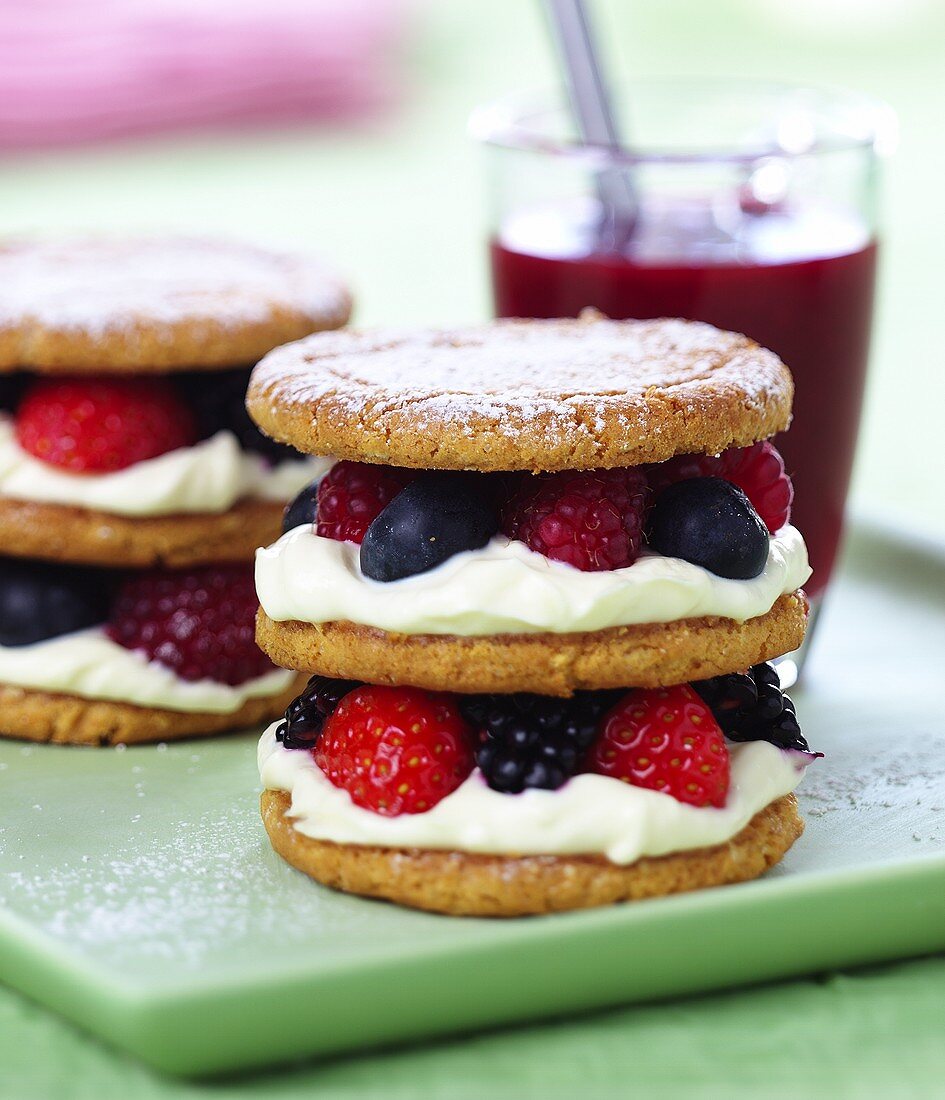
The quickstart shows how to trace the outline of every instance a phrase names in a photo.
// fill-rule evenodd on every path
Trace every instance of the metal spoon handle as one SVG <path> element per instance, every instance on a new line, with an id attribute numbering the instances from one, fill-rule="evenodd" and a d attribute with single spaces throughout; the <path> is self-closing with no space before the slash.
<path id="1" fill-rule="evenodd" d="M 563 70 L 571 108 L 582 140 L 587 144 L 618 150 L 622 145 L 610 94 L 584 0 L 542 0 L 551 32 Z M 598 174 L 596 185 L 604 213 L 603 235 L 626 239 L 636 219 L 637 199 L 631 174 L 625 169 L 605 169 Z"/>

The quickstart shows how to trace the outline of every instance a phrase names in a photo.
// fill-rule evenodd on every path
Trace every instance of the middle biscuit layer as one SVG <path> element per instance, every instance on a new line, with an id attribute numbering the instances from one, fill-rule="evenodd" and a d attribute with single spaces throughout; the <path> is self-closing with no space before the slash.
<path id="1" fill-rule="evenodd" d="M 624 569 L 586 573 L 529 551 L 523 544 L 497 538 L 484 549 L 459 554 L 427 573 L 383 585 L 362 574 L 356 545 L 334 541 L 300 526 L 257 555 L 256 580 L 262 609 L 257 621 L 257 641 L 278 665 L 334 677 L 462 692 L 527 692 L 564 696 L 581 689 L 666 686 L 740 670 L 797 648 L 803 639 L 808 606 L 800 588 L 810 574 L 804 544 L 797 531 L 788 526 L 771 538 L 767 564 L 758 578 L 729 581 L 681 559 L 648 554 Z"/>
<path id="2" fill-rule="evenodd" d="M 566 697 L 576 690 L 616 687 L 657 687 L 704 679 L 749 667 L 797 648 L 804 638 L 808 601 L 800 591 L 780 597 L 769 612 L 743 623 L 713 616 L 667 623 L 623 626 L 602 631 L 571 634 L 511 634 L 469 637 L 395 634 L 346 622 L 324 623 L 274 622 L 261 610 L 257 619 L 257 642 L 278 665 L 340 678 L 462 692 L 529 692 Z"/>

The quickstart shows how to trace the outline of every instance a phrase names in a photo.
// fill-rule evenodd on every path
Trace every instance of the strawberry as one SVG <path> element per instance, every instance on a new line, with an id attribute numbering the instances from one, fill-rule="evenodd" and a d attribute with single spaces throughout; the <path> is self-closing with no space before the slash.
<path id="1" fill-rule="evenodd" d="M 710 709 L 688 684 L 675 687 L 632 691 L 613 707 L 602 720 L 600 735 L 591 752 L 586 770 L 615 778 L 633 785 L 665 793 L 681 802 L 699 807 L 724 807 L 730 779 L 730 759 L 723 734 Z"/>
<path id="2" fill-rule="evenodd" d="M 334 785 L 347 791 L 355 804 L 385 816 L 426 812 L 457 788 L 474 769 L 473 734 L 452 696 L 410 688 L 364 685 L 345 695 L 327 719 L 313 753 L 314 761 Z"/>
<path id="3" fill-rule="evenodd" d="M 116 471 L 195 442 L 198 435 L 193 415 L 171 383 L 160 379 L 98 377 L 45 379 L 34 382 L 21 399 L 16 416 L 16 434 L 20 446 L 35 457 L 75 473 L 104 473 Z"/>

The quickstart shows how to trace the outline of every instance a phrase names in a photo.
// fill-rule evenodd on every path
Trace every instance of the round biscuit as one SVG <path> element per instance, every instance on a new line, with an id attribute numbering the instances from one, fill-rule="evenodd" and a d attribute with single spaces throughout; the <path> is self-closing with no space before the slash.
<path id="1" fill-rule="evenodd" d="M 182 712 L 137 706 L 119 701 L 96 700 L 70 695 L 49 693 L 8 685 L 0 684 L 0 737 L 47 743 L 93 746 L 148 743 L 216 735 L 255 727 L 281 716 L 288 704 L 304 686 L 305 678 L 297 677 L 287 689 L 275 696 L 247 700 L 235 713 Z"/>
<path id="2" fill-rule="evenodd" d="M 87 237 L 58 239 L 15 239 L 0 243 L 0 371 L 24 370 L 63 374 L 114 372 L 148 373 L 252 364 L 277 345 L 344 324 L 351 313 L 351 294 L 338 276 L 318 261 L 304 255 L 267 250 L 228 240 L 168 236 L 121 239 Z"/>
<path id="3" fill-rule="evenodd" d="M 661 461 L 682 453 L 714 453 L 767 438 L 788 427 L 793 393 L 791 374 L 776 356 L 744 336 L 681 320 L 610 321 L 588 312 L 577 320 L 511 320 L 471 328 L 326 332 L 270 352 L 254 370 L 247 397 L 248 410 L 265 433 L 304 452 L 423 469 L 519 470 L 550 471 L 628 466 Z"/>
<path id="4" fill-rule="evenodd" d="M 0 497 L 0 555 L 121 568 L 162 567 L 179 568 L 222 562 L 251 562 L 257 548 L 268 544 L 280 535 L 284 504 L 251 498 L 241 501 L 225 512 L 212 514 L 190 513 L 150 517 L 131 517 L 57 504 L 32 502 Z"/>
<path id="5" fill-rule="evenodd" d="M 476 636 L 395 634 L 347 622 L 317 624 L 270 620 L 261 609 L 257 614 L 256 641 L 277 665 L 341 679 L 354 679 L 380 684 L 410 685 L 434 691 L 515 693 L 521 691 L 565 698 L 577 690 L 669 686 L 739 671 L 796 649 L 803 640 L 808 611 L 806 595 L 801 590 L 780 597 L 767 613 L 742 623 L 718 617 L 619 627 L 597 632 L 569 634 L 515 634 Z"/>
<path id="6" fill-rule="evenodd" d="M 451 915 L 509 917 L 557 912 L 650 898 L 754 879 L 779 862 L 804 829 L 793 794 L 785 795 L 757 813 L 739 834 L 720 846 L 640 859 L 629 866 L 617 865 L 598 855 L 501 856 L 453 851 L 401 849 L 348 845 L 313 839 L 295 829 L 289 816 L 290 798 L 285 792 L 266 790 L 261 797 L 261 814 L 273 847 L 288 863 L 326 886 L 350 893 L 389 900 L 399 904 Z"/>

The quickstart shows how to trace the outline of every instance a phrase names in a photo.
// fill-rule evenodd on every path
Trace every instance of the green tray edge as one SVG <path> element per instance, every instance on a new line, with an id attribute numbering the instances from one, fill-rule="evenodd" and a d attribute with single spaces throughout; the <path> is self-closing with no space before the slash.
<path id="1" fill-rule="evenodd" d="M 238 999 L 225 987 L 145 998 L 70 960 L 71 983 L 65 985 L 37 941 L 32 959 L 10 950 L 9 926 L 0 925 L 0 963 L 11 986 L 164 1072 L 192 1076 L 261 1067 L 304 1056 L 334 1054 L 363 1046 L 363 1035 L 373 1035 L 372 1046 L 575 1012 L 761 982 L 840 967 L 875 963 L 945 949 L 945 858 L 931 857 L 908 864 L 879 864 L 845 873 L 814 874 L 803 880 L 761 881 L 595 912 L 527 919 L 509 927 L 510 935 L 489 945 L 489 965 L 484 967 L 482 942 L 475 929 L 463 947 L 392 955 L 370 952 L 357 964 L 329 970 L 316 980 L 280 975 L 240 989 Z M 709 917 L 725 931 L 707 943 L 702 932 Z M 680 965 L 667 972 L 659 960 L 675 954 Z M 212 1020 L 214 1044 L 205 1043 L 207 1024 Z"/>

